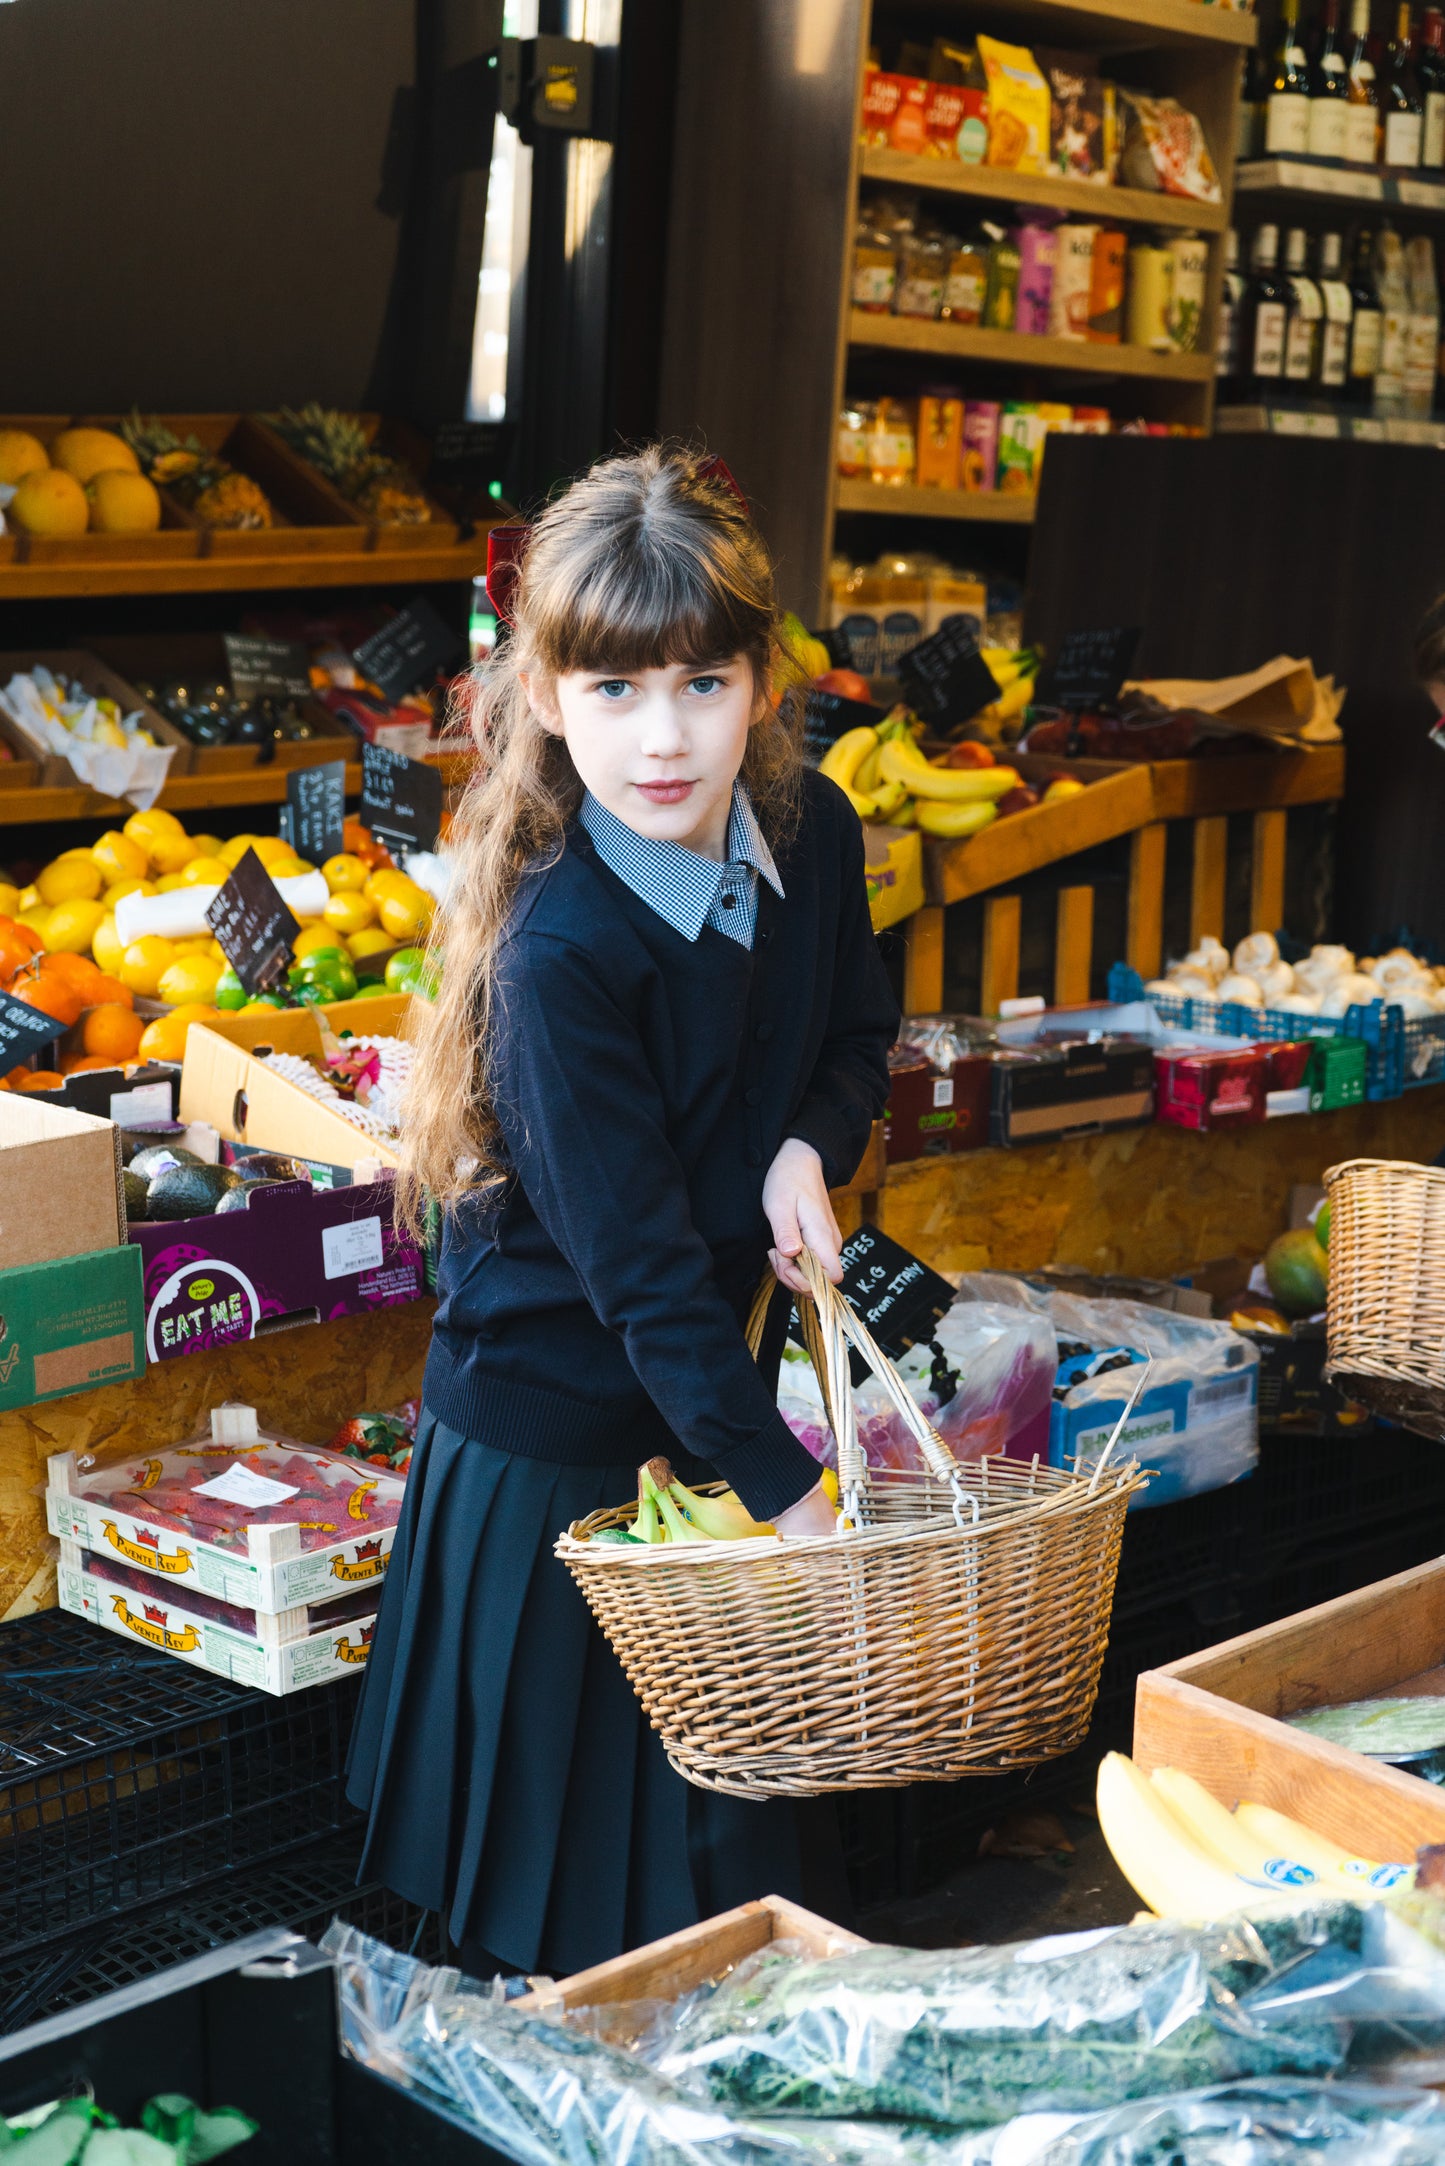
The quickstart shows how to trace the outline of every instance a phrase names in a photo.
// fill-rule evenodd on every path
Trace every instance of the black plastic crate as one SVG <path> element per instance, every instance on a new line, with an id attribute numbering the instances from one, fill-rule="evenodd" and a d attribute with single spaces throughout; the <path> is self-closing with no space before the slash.
<path id="1" fill-rule="evenodd" d="M 1262 1580 L 1305 1545 L 1353 1538 L 1361 1532 L 1414 1516 L 1445 1532 L 1445 1448 L 1402 1430 L 1378 1426 L 1358 1435 L 1310 1436 L 1280 1433 L 1262 1435 L 1260 1468 L 1245 1486 L 1246 1506 L 1242 1526 L 1241 1567 L 1247 1577 Z"/>
<path id="2" fill-rule="evenodd" d="M 1224 1622 L 1204 1618 L 1192 1603 L 1185 1601 L 1157 1608 L 1137 1618 L 1122 1621 L 1112 1626 L 1090 1731 L 1090 1742 L 1099 1754 L 1132 1738 L 1135 1684 L 1139 1674 L 1197 1652 L 1245 1628 L 1238 1615 Z"/>
<path id="3" fill-rule="evenodd" d="M 47 1944 L 97 1920 L 127 1916 L 181 1890 L 255 1867 L 305 1841 L 356 1821 L 342 1793 L 345 1753 L 358 1687 L 348 1681 L 281 1698 L 229 1684 L 148 1649 L 129 1649 L 77 1618 L 54 1610 L 0 1626 L 0 1962 Z"/>
<path id="4" fill-rule="evenodd" d="M 1442 1550 L 1442 1526 L 1438 1513 L 1405 1516 L 1390 1526 L 1367 1531 L 1358 1539 L 1318 1545 L 1302 1545 L 1294 1554 L 1277 1560 L 1267 1574 L 1246 1588 L 1245 1620 L 1239 1629 L 1248 1631 L 1335 1599 L 1437 1557 Z"/>
<path id="5" fill-rule="evenodd" d="M 895 1901 L 905 1891 L 900 1874 L 900 1811 L 905 1792 L 897 1789 L 875 1790 L 840 1791 L 836 1796 L 837 1819 L 849 1889 L 855 1910 L 861 1912 Z"/>
<path id="6" fill-rule="evenodd" d="M 1185 1601 L 1193 1601 L 1203 1617 L 1224 1620 L 1238 1613 L 1241 1536 L 1252 1515 L 1254 1480 L 1248 1479 L 1212 1492 L 1129 1513 L 1126 1518 L 1112 1615 L 1115 1624 Z"/>
<path id="7" fill-rule="evenodd" d="M 356 1886 L 363 1838 L 357 1829 L 305 1846 L 257 1871 L 238 1874 L 207 1889 L 179 1894 L 135 1919 L 94 1923 L 37 1955 L 0 1960 L 0 2033 L 8 2033 L 119 1988 L 159 1974 L 173 1964 L 266 1928 L 283 1927 L 318 1940 L 336 1915 L 382 1940 L 431 1962 L 446 1960 L 439 1918 L 376 1884 Z"/>

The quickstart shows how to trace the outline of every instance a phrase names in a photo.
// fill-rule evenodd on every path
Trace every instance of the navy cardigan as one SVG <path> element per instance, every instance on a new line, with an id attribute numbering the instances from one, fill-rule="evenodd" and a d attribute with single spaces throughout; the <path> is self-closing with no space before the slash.
<path id="1" fill-rule="evenodd" d="M 690 943 L 606 867 L 574 824 L 557 859 L 526 877 L 499 956 L 495 1102 L 510 1170 L 502 1187 L 450 1214 L 442 1238 L 437 1321 L 423 1389 L 427 1406 L 447 1426 L 532 1458 L 583 1464 L 636 1463 L 679 1442 L 730 1482 L 756 1516 L 770 1517 L 807 1493 L 819 1470 L 784 1422 L 740 1330 L 771 1244 L 760 1196 L 765 1172 L 785 1137 L 815 1146 L 831 1186 L 851 1178 L 888 1093 L 887 1053 L 900 1019 L 869 921 L 859 820 L 833 784 L 809 773 L 798 832 L 777 854 L 785 901 L 762 882 L 752 951 L 708 926 Z"/>

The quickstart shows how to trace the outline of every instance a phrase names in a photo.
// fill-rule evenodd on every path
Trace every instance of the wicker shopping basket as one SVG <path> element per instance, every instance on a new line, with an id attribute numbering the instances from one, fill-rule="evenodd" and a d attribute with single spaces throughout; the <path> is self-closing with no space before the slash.
<path id="1" fill-rule="evenodd" d="M 1327 1375 L 1351 1398 L 1423 1434 L 1445 1441 L 1445 1170 L 1405 1161 L 1356 1159 L 1329 1169 L 1323 1178 L 1330 1206 Z"/>
<path id="2" fill-rule="evenodd" d="M 1134 1464 L 1078 1475 L 1000 1458 L 957 1464 L 852 1310 L 805 1251 L 815 1301 L 799 1304 L 837 1443 L 842 1503 L 836 1535 L 792 1542 L 775 1539 L 628 1546 L 591 1540 L 598 1531 L 631 1523 L 635 1502 L 577 1521 L 555 1546 L 612 1645 L 677 1771 L 701 1787 L 755 1797 L 940 1781 L 1034 1764 L 1076 1747 L 1089 1724 L 1106 1642 L 1124 1515 L 1144 1476 Z M 870 1472 L 859 1448 L 848 1347 L 862 1352 L 919 1444 L 928 1473 Z M 768 1301 L 761 1294 L 750 1332 L 755 1351 Z"/>

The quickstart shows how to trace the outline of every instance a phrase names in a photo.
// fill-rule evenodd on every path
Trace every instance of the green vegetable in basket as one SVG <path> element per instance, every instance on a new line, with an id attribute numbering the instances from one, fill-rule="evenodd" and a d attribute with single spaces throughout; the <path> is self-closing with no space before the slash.
<path id="1" fill-rule="evenodd" d="M 1445 1748 L 1445 1697 L 1423 1695 L 1363 1700 L 1306 1711 L 1286 1718 L 1292 1726 L 1347 1749 L 1384 1758 L 1403 1758 Z"/>

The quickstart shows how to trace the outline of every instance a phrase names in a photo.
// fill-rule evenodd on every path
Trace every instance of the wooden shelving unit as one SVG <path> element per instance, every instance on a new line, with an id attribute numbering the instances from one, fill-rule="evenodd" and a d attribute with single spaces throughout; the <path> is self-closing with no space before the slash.
<path id="1" fill-rule="evenodd" d="M 469 580 L 485 569 L 486 533 L 482 528 L 467 541 L 450 540 L 438 546 L 339 550 L 332 546 L 265 554 L 160 555 L 142 551 L 128 554 L 114 548 L 93 550 L 86 545 L 109 538 L 87 536 L 70 545 L 42 544 L 27 557 L 0 557 L 0 602 L 71 597 L 268 591 L 331 587 L 418 584 Z M 324 529 L 317 541 L 327 544 L 330 534 Z"/>
<path id="2" fill-rule="evenodd" d="M 1237 168 L 1235 178 L 1237 196 L 1277 196 L 1323 206 L 1374 205 L 1423 214 L 1445 213 L 1445 182 L 1389 171 L 1373 171 L 1304 160 L 1276 158 L 1249 161 Z"/>
<path id="3" fill-rule="evenodd" d="M 967 165 L 958 160 L 929 158 L 883 149 L 866 149 L 861 154 L 861 178 L 896 186 L 1011 205 L 1022 204 L 1080 214 L 1102 222 L 1135 223 L 1212 233 L 1223 232 L 1228 222 L 1225 207 L 1138 189 L 1112 187 L 1053 174 L 1024 173 L 985 165 Z"/>
<path id="4" fill-rule="evenodd" d="M 1146 379 L 1167 383 L 1212 385 L 1215 370 L 1212 352 L 1158 353 L 1140 346 L 1098 344 L 913 318 L 875 315 L 855 310 L 849 316 L 849 344 L 853 349 L 873 348 L 946 357 L 959 362 L 998 362 L 1014 367 Z"/>
<path id="5" fill-rule="evenodd" d="M 1036 496 L 1030 493 L 981 492 L 924 487 L 881 485 L 855 480 L 839 480 L 836 507 L 841 512 L 860 512 L 886 517 L 906 516 L 1015 525 L 1031 525 L 1035 515 Z"/>

